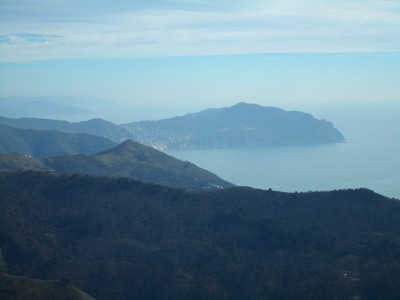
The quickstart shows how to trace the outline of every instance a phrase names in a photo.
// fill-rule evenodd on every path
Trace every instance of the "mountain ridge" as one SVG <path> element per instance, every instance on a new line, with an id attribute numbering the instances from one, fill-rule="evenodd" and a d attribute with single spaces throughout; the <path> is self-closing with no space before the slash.
<path id="1" fill-rule="evenodd" d="M 302 145 L 332 143 L 342 142 L 345 140 L 342 134 L 334 127 L 332 123 L 325 120 L 317 120 L 311 114 L 295 111 L 286 111 L 279 108 L 263 106 L 241 102 L 233 106 L 217 109 L 207 109 L 199 112 L 157 121 L 142 121 L 119 125 L 129 131 L 133 139 L 161 150 L 195 149 L 203 148 L 274 145 Z"/>
<path id="2" fill-rule="evenodd" d="M 39 157 L 54 156 L 77 154 L 86 154 L 95 153 L 104 149 L 107 149 L 115 146 L 115 143 L 109 139 L 84 133 L 68 133 L 52 130 L 47 130 L 25 129 L 17 128 L 6 125 L 0 124 L 0 153 L 17 153 L 24 155 Z"/>
<path id="3" fill-rule="evenodd" d="M 96 118 L 85 121 L 75 122 L 71 122 L 63 120 L 46 119 L 29 117 L 17 118 L 8 118 L 0 116 L 0 124 L 2 124 L 17 128 L 24 129 L 47 130 L 54 130 L 66 133 L 83 133 L 108 138 L 118 143 L 129 138 L 129 133 L 121 127 L 110 122 L 100 118 Z"/>
<path id="4" fill-rule="evenodd" d="M 256 104 L 249 104 L 242 101 L 230 107 L 218 108 L 209 108 L 202 111 L 160 120 L 147 120 L 117 125 L 99 118 L 78 122 L 71 122 L 59 120 L 32 118 L 13 118 L 0 117 L 0 123 L 22 129 L 56 130 L 68 133 L 85 133 L 108 138 L 118 143 L 128 139 L 132 139 L 159 150 L 171 150 L 227 147 L 273 145 L 306 145 L 343 142 L 345 140 L 342 134 L 329 121 L 315 119 L 311 114 L 295 111 L 287 111 L 274 107 L 266 107 Z"/>
<path id="5" fill-rule="evenodd" d="M 128 140 L 112 148 L 95 154 L 81 155 L 75 155 L 52 157 L 47 157 L 40 159 L 9 154 L 10 155 L 0 155 L 0 168 L 7 169 L 29 169 L 54 170 L 58 172 L 79 173 L 103 176 L 122 177 L 129 177 L 147 182 L 152 182 L 169 186 L 173 186 L 182 188 L 199 190 L 224 188 L 233 186 L 234 185 L 220 178 L 216 175 L 189 162 L 179 160 L 175 158 L 148 146 L 143 145 L 135 141 Z"/>

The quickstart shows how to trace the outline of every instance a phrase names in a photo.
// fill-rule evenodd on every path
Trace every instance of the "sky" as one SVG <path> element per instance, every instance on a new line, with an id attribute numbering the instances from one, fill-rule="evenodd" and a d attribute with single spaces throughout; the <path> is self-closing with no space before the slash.
<path id="1" fill-rule="evenodd" d="M 400 0 L 390 0 L 214 0 L 149 0 L 143 1 L 129 0 L 0 0 L 0 96 L 23 96 L 66 95 L 103 98 L 142 111 L 158 111 L 157 116 L 195 111 L 209 107 L 229 106 L 241 101 L 301 110 L 314 105 L 381 104 L 400 103 Z"/>

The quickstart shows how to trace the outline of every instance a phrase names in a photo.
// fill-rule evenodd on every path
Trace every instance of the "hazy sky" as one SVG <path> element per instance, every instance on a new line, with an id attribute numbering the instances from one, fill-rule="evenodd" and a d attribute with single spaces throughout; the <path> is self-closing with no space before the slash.
<path id="1" fill-rule="evenodd" d="M 241 101 L 299 109 L 304 105 L 336 103 L 400 103 L 400 0 L 243 0 L 231 1 L 193 0 L 147 1 L 125 0 L 0 0 L 0 96 L 72 95 L 98 97 L 129 104 L 138 108 L 167 107 L 193 111 L 201 108 L 226 106 Z"/>

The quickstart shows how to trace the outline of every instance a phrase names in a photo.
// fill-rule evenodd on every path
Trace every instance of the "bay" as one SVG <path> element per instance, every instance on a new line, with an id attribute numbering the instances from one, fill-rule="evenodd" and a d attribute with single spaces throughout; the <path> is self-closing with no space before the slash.
<path id="1" fill-rule="evenodd" d="M 354 117 L 337 118 L 337 122 L 347 141 L 344 143 L 308 146 L 271 146 L 249 147 L 191 150 L 168 151 L 168 154 L 180 159 L 189 161 L 216 174 L 222 178 L 237 185 L 265 189 L 270 189 L 287 192 L 320 191 L 364 187 L 375 191 L 386 196 L 400 199 L 400 122 L 397 114 L 392 111 L 385 116 L 380 114 L 374 118 L 368 113 Z"/>

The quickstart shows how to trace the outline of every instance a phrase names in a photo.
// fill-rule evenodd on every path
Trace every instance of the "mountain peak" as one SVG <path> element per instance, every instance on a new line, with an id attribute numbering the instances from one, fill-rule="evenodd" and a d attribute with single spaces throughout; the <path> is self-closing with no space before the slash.
<path id="1" fill-rule="evenodd" d="M 272 111 L 277 112 L 283 112 L 283 110 L 279 108 L 270 106 L 263 106 L 258 104 L 242 102 L 240 102 L 230 107 L 229 108 L 229 109 L 251 111 L 258 111 L 263 112 L 267 111 L 272 112 Z"/>
<path id="2" fill-rule="evenodd" d="M 43 163 L 43 167 L 61 172 L 79 173 L 90 174 L 98 176 L 109 176 L 128 177 L 141 180 L 180 188 L 196 190 L 205 190 L 216 189 L 233 186 L 234 185 L 223 180 L 216 175 L 210 172 L 200 168 L 188 162 L 179 160 L 162 152 L 132 140 L 127 140 L 113 148 L 93 155 L 64 156 L 49 158 L 39 161 Z M 27 162 L 21 161 L 26 164 Z"/>
<path id="3" fill-rule="evenodd" d="M 238 108 L 253 107 L 261 107 L 260 105 L 256 104 L 248 103 L 244 102 L 240 102 L 230 107 L 231 108 Z"/>
<path id="4" fill-rule="evenodd" d="M 251 109 L 259 109 L 264 108 L 260 105 L 252 103 L 240 102 L 230 107 L 230 109 L 238 109 L 242 110 Z"/>
<path id="5" fill-rule="evenodd" d="M 90 119 L 86 121 L 77 122 L 80 123 L 87 123 L 102 124 L 114 124 L 110 122 L 101 118 L 92 118 L 94 119 Z"/>
<path id="6" fill-rule="evenodd" d="M 153 149 L 149 147 L 141 144 L 133 140 L 129 139 L 127 140 L 126 140 L 115 147 L 98 153 L 99 155 L 113 153 L 119 154 L 129 152 L 137 149 L 141 147 L 143 147 Z"/>
<path id="7" fill-rule="evenodd" d="M 127 139 L 127 140 L 119 144 L 116 148 L 124 148 L 136 146 L 141 144 L 139 143 L 138 142 L 131 139 Z"/>
<path id="8" fill-rule="evenodd" d="M 240 102 L 230 107 L 215 109 L 207 109 L 201 112 L 159 121 L 130 123 L 124 126 L 135 140 L 158 149 L 166 150 L 211 148 L 265 145 L 306 145 L 344 142 L 343 135 L 329 122 L 317 119 L 307 113 L 286 111 L 279 108 Z"/>

